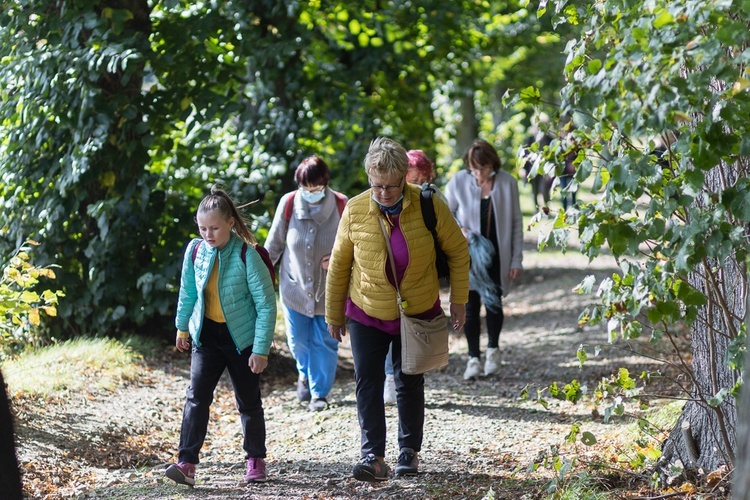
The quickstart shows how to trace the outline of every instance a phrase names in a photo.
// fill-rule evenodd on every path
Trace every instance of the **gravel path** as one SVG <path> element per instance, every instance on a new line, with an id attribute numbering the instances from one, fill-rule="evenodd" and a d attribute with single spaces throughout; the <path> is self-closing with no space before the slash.
<path id="1" fill-rule="evenodd" d="M 647 361 L 617 349 L 607 349 L 603 326 L 578 328 L 577 316 L 592 297 L 573 294 L 571 289 L 586 275 L 608 276 L 615 270 L 611 262 L 590 266 L 580 255 L 543 254 L 530 249 L 525 259 L 526 271 L 505 303 L 506 323 L 501 339 L 503 371 L 496 376 L 466 383 L 461 377 L 467 360 L 465 339 L 458 335 L 452 336 L 450 366 L 426 377 L 427 412 L 420 476 L 371 485 L 351 479 L 351 467 L 359 458 L 359 437 L 349 343 L 342 344 L 339 369 L 328 412 L 312 413 L 296 401 L 294 368 L 282 339 L 275 342 L 279 354 L 272 358 L 272 371 L 265 376 L 264 405 L 266 410 L 269 483 L 245 486 L 239 422 L 228 382 L 223 379 L 216 396 L 195 489 L 176 485 L 162 476 L 166 465 L 175 458 L 182 407 L 189 366 L 186 356 L 170 349 L 145 364 L 141 381 L 123 385 L 116 393 L 68 395 L 46 402 L 18 400 L 20 459 L 26 472 L 27 490 L 41 498 L 351 498 L 542 498 L 541 489 L 550 476 L 547 469 L 528 472 L 533 459 L 551 446 L 561 444 L 575 421 L 598 436 L 617 431 L 625 424 L 606 424 L 592 416 L 592 406 L 551 401 L 548 410 L 535 403 L 536 391 L 555 381 L 565 383 L 574 378 L 591 387 L 622 364 L 642 368 Z M 574 353 L 581 343 L 604 344 L 603 354 L 580 369 Z M 387 462 L 395 466 L 397 414 L 393 406 L 387 408 L 388 438 Z M 531 401 L 518 399 L 525 386 L 529 389 Z"/>

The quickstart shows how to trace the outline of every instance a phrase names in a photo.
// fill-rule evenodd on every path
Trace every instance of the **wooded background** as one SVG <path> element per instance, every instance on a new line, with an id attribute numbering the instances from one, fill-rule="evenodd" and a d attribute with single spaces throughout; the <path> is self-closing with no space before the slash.
<path id="1" fill-rule="evenodd" d="M 294 188 L 292 172 L 301 158 L 318 153 L 333 167 L 332 187 L 351 195 L 367 187 L 361 161 L 371 139 L 384 134 L 435 159 L 442 180 L 460 167 L 463 149 L 478 136 L 496 145 L 507 170 L 518 172 L 517 150 L 528 135 L 533 114 L 546 112 L 553 141 L 536 170 L 560 173 L 566 157 L 573 157 L 577 169 L 571 189 L 590 184 L 598 200 L 552 214 L 554 226 L 544 244 L 565 245 L 567 231 L 577 231 L 588 257 L 611 251 L 622 271 L 601 283 L 583 282 L 580 291 L 600 293 L 601 305 L 581 314 L 581 322 L 606 322 L 611 342 L 649 335 L 653 342 L 668 344 L 689 330 L 694 352 L 682 360 L 689 383 L 684 388 L 689 401 L 664 450 L 660 476 L 731 468 L 736 459 L 736 402 L 742 373 L 746 328 L 750 134 L 750 0 L 544 1 L 436 0 L 412 1 L 182 1 L 108 0 L 0 2 L 0 255 L 11 256 L 28 239 L 38 242 L 32 257 L 38 267 L 57 266 L 53 287 L 63 292 L 56 315 L 43 323 L 45 339 L 138 331 L 170 333 L 183 247 L 195 232 L 194 209 L 213 183 L 222 183 L 239 202 L 260 201 L 250 209 L 261 241 L 279 196 Z M 599 390 L 614 398 L 608 414 L 622 412 L 622 398 L 636 395 L 622 379 Z M 583 362 L 590 354 L 583 346 L 578 356 Z M 10 343 L 22 327 L 4 336 Z"/>

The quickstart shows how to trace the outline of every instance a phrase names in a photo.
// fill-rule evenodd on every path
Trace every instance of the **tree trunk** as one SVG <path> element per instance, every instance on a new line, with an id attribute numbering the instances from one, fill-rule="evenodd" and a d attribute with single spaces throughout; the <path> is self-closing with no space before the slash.
<path id="1" fill-rule="evenodd" d="M 657 466 L 663 479 L 676 475 L 672 467 L 681 463 L 688 478 L 708 473 L 724 465 L 731 469 L 733 465 L 736 446 L 737 409 L 735 399 L 728 395 L 718 406 L 708 405 L 707 400 L 718 394 L 721 389 L 730 390 L 740 377 L 740 371 L 729 368 L 726 358 L 730 344 L 736 337 L 745 314 L 747 277 L 744 265 L 732 256 L 723 261 L 706 259 L 688 276 L 691 285 L 705 294 L 708 300 L 691 329 L 693 384 L 691 391 L 691 400 L 686 403 L 676 425 L 662 446 L 662 457 Z M 706 174 L 705 190 L 709 192 L 719 191 L 734 183 L 743 170 L 742 163 L 730 166 L 721 165 Z M 700 210 L 711 210 L 710 206 L 705 206 L 704 198 L 698 196 L 695 203 Z"/>
<path id="2" fill-rule="evenodd" d="M 750 500 L 750 396 L 747 385 L 743 385 L 738 412 L 739 419 L 737 438 L 736 466 L 733 473 L 732 490 L 732 497 L 737 500 Z M 746 304 L 745 319 L 745 325 L 750 321 L 750 295 Z M 750 350 L 746 350 L 745 355 L 744 367 L 750 367 Z M 748 382 L 745 379 L 743 383 Z"/>
<path id="3" fill-rule="evenodd" d="M 464 153 L 478 136 L 479 130 L 474 103 L 474 97 L 473 93 L 468 93 L 467 95 L 460 98 L 460 104 L 459 113 L 462 117 L 461 122 L 457 125 L 456 134 L 456 152 L 458 157 L 462 157 Z"/>
<path id="4" fill-rule="evenodd" d="M 14 425 L 13 416 L 11 412 L 9 396 L 7 396 L 5 383 L 1 371 L 0 374 L 0 426 L 3 430 L 0 436 L 0 489 L 3 493 L 3 498 L 14 499 L 22 499 L 22 483 L 16 454 Z"/>

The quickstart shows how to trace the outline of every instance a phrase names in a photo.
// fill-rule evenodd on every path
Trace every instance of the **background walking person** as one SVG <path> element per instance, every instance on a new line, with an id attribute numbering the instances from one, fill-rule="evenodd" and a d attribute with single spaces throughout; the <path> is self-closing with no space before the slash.
<path id="1" fill-rule="evenodd" d="M 501 298 L 509 292 L 512 281 L 522 274 L 523 222 L 519 199 L 518 184 L 515 178 L 501 170 L 500 160 L 495 148 L 486 141 L 477 139 L 464 154 L 465 170 L 457 172 L 447 184 L 445 194 L 450 208 L 469 241 L 471 252 L 490 246 L 490 251 L 495 254 L 490 260 L 490 266 L 481 266 L 478 259 L 472 258 L 472 276 L 486 275 L 491 282 L 489 290 L 483 288 L 484 298 L 473 282 L 466 308 L 466 323 L 464 330 L 468 345 L 469 357 L 463 379 L 472 379 L 483 374 L 487 376 L 498 372 L 500 368 L 499 338 L 504 320 Z M 485 305 L 488 345 L 483 371 L 480 359 L 480 317 L 482 301 Z M 478 255 L 487 253 L 477 251 Z"/>
<path id="2" fill-rule="evenodd" d="M 271 259 L 274 263 L 280 262 L 279 277 L 279 289 L 287 330 L 287 341 L 298 371 L 297 395 L 300 402 L 309 402 L 308 407 L 311 411 L 322 411 L 328 407 L 327 397 L 335 379 L 338 357 L 338 342 L 329 335 L 325 318 L 325 284 L 330 255 L 334 242 L 339 221 L 346 202 L 346 196 L 329 189 L 330 172 L 326 163 L 316 155 L 303 160 L 296 169 L 295 178 L 300 189 L 282 196 L 266 241 Z"/>

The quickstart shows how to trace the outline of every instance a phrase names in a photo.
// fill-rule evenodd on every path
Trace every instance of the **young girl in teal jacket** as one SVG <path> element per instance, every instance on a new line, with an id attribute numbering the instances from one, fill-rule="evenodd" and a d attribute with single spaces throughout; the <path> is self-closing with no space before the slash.
<path id="1" fill-rule="evenodd" d="M 193 240 L 188 246 L 184 256 L 175 324 L 177 329 L 176 348 L 182 352 L 192 347 L 190 383 L 184 408 L 177 464 L 170 465 L 165 475 L 180 484 L 195 485 L 195 468 L 199 461 L 199 453 L 205 439 L 213 393 L 224 370 L 228 370 L 234 390 L 243 429 L 245 458 L 247 462 L 245 482 L 261 482 L 267 479 L 265 461 L 265 423 L 260 391 L 259 376 L 266 366 L 275 326 L 276 300 L 271 276 L 261 257 L 254 249 L 255 239 L 231 198 L 222 190 L 215 187 L 200 203 L 196 217 L 201 238 Z"/>

